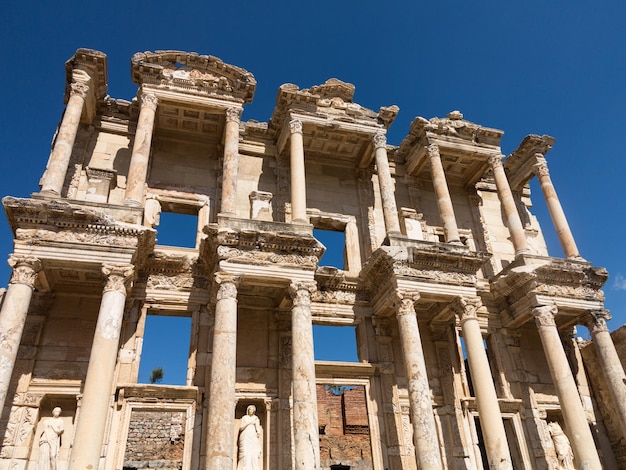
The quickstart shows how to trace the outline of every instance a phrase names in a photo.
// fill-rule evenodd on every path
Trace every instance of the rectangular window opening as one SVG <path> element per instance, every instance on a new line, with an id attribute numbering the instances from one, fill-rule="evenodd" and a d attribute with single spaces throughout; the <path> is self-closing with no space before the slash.
<path id="1" fill-rule="evenodd" d="M 320 266 L 334 267 L 342 270 L 347 269 L 345 255 L 345 248 L 346 244 L 345 239 L 345 232 L 341 231 L 315 228 L 313 232 L 314 237 L 324 245 L 326 249 L 319 263 Z"/>
<path id="2" fill-rule="evenodd" d="M 189 355 L 191 328 L 191 317 L 163 315 L 149 313 L 146 319 L 140 363 L 138 383 L 149 384 L 186 385 Z"/>
<path id="3" fill-rule="evenodd" d="M 197 211 L 184 213 L 163 211 L 160 215 L 160 220 L 158 226 L 154 227 L 157 229 L 157 244 L 162 245 L 176 247 L 195 248 L 197 243 L 198 223 L 198 216 Z"/>
<path id="4" fill-rule="evenodd" d="M 313 325 L 314 349 L 314 356 L 315 360 L 329 361 L 358 362 L 358 356 L 356 338 L 356 326 L 341 326 Z"/>

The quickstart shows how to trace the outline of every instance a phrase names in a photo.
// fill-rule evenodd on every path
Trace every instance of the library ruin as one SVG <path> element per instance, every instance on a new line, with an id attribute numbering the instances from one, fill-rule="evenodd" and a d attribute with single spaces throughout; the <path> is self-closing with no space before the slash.
<path id="1" fill-rule="evenodd" d="M 601 288 L 609 275 L 579 253 L 549 174 L 546 155 L 555 142 L 551 136 L 528 135 L 508 157 L 500 152 L 501 131 L 470 122 L 457 110 L 442 118 L 415 118 L 400 145 L 388 144 L 386 134 L 398 112 L 396 105 L 370 110 L 353 101 L 355 87 L 334 78 L 305 90 L 289 83 L 280 86 L 269 122 L 242 121 L 242 110 L 252 99 L 257 84 L 252 73 L 211 56 L 175 51 L 136 53 L 130 63 L 137 94 L 130 102 L 107 95 L 107 56 L 102 52 L 81 48 L 66 63 L 65 107 L 39 189 L 28 198 L 5 197 L 2 202 L 14 236 L 11 282 L 1 296 L 0 331 L 0 470 L 130 470 L 143 468 L 228 470 L 581 469 L 626 468 L 626 375 L 606 323 L 609 318 Z M 148 317 L 167 316 L 190 319 L 185 385 L 141 382 L 139 371 Z M 356 361 L 315 361 L 313 326 L 343 327 L 356 335 Z M 531 206 L 529 180 L 536 178 L 558 235 L 565 257 L 550 256 Z M 168 213 L 194 216 L 193 247 L 160 245 L 160 230 Z M 320 260 L 326 249 L 317 234 L 336 231 L 343 241 L 343 267 L 325 266 Z M 588 326 L 592 339 L 586 343 L 573 338 L 575 325 Z"/>

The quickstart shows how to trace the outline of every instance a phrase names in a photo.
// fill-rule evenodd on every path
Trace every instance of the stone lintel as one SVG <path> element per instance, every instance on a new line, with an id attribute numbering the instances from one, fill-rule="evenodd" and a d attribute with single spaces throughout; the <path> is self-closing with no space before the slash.
<path id="1" fill-rule="evenodd" d="M 538 163 L 538 156 L 546 154 L 552 147 L 555 141 L 553 137 L 546 135 L 540 136 L 532 134 L 525 137 L 520 144 L 504 161 L 504 166 L 509 182 L 512 191 L 520 191 L 535 174 L 534 166 Z"/>

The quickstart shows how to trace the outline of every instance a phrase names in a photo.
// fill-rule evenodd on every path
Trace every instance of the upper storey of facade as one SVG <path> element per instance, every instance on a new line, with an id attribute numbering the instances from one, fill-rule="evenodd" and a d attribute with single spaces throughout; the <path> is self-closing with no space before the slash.
<path id="1" fill-rule="evenodd" d="M 354 86 L 336 79 L 302 90 L 291 84 L 281 85 L 269 123 L 240 120 L 244 106 L 253 99 L 257 81 L 251 73 L 211 56 L 175 51 L 136 53 L 131 60 L 131 77 L 138 86 L 137 96 L 131 102 L 107 96 L 107 65 L 105 53 L 81 48 L 67 63 L 66 107 L 38 193 L 28 200 L 5 199 L 4 204 L 16 238 L 16 254 L 33 246 L 31 232 L 48 223 L 58 231 L 81 220 L 89 227 L 107 227 L 112 234 L 135 233 L 135 241 L 116 251 L 92 249 L 98 262 L 109 261 L 113 252 L 119 261 L 143 264 L 156 249 L 161 212 L 187 213 L 198 217 L 196 253 L 214 270 L 248 270 L 254 264 L 260 277 L 273 277 L 276 271 L 257 268 L 279 252 L 289 269 L 283 275 L 313 279 L 323 248 L 312 235 L 313 228 L 343 232 L 345 238 L 343 275 L 373 292 L 390 279 L 394 289 L 406 282 L 436 301 L 490 290 L 512 304 L 511 324 L 528 320 L 527 297 L 536 296 L 532 303 L 556 302 L 546 290 L 536 289 L 543 279 L 558 282 L 561 294 L 576 291 L 577 301 L 560 301 L 560 307 L 574 316 L 584 309 L 602 307 L 601 286 L 607 275 L 581 258 L 548 173 L 545 157 L 555 140 L 548 136 L 529 135 L 511 155 L 505 158 L 499 146 L 503 131 L 471 123 L 457 110 L 442 118 L 415 118 L 399 147 L 387 144 L 386 133 L 398 113 L 398 106 L 383 106 L 376 112 L 354 102 Z M 529 179 L 537 175 L 567 260 L 550 259 L 538 222 L 530 211 Z M 71 258 L 88 265 L 77 249 L 49 265 L 68 263 Z M 251 263 L 246 250 L 265 254 Z M 294 253 L 301 257 L 291 265 L 285 256 Z"/>

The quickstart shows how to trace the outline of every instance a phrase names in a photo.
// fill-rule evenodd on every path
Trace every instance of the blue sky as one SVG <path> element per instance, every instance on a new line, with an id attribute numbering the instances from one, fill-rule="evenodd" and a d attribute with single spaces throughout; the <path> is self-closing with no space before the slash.
<path id="1" fill-rule="evenodd" d="M 80 46 L 105 51 L 109 61 L 109 95 L 131 100 L 137 90 L 130 78 L 130 57 L 140 50 L 177 49 L 213 55 L 253 73 L 259 82 L 253 103 L 245 107 L 243 119 L 269 120 L 279 85 L 290 81 L 305 89 L 333 76 L 356 85 L 355 101 L 374 110 L 395 103 L 401 110 L 389 133 L 388 143 L 399 144 L 414 116 L 441 117 L 458 108 L 468 120 L 504 130 L 503 153 L 509 154 L 528 133 L 549 134 L 557 139 L 554 149 L 547 155 L 551 175 L 582 255 L 595 265 L 607 267 L 611 276 L 605 287 L 606 303 L 614 318 L 609 324 L 612 330 L 626 323 L 626 252 L 620 241 L 626 222 L 621 204 L 626 198 L 623 115 L 626 106 L 626 3 L 615 1 L 584 2 L 579 1 L 473 2 L 368 1 L 268 2 L 122 2 L 6 1 L 0 5 L 0 39 L 2 47 L 0 154 L 4 167 L 0 175 L 0 194 L 25 197 L 38 190 L 38 182 L 48 158 L 51 140 L 63 109 L 64 63 Z M 562 255 L 539 191 L 535 185 L 532 199 L 554 256 Z M 12 251 L 10 229 L 0 216 L 0 286 L 6 286 L 10 272 L 3 259 Z"/>

